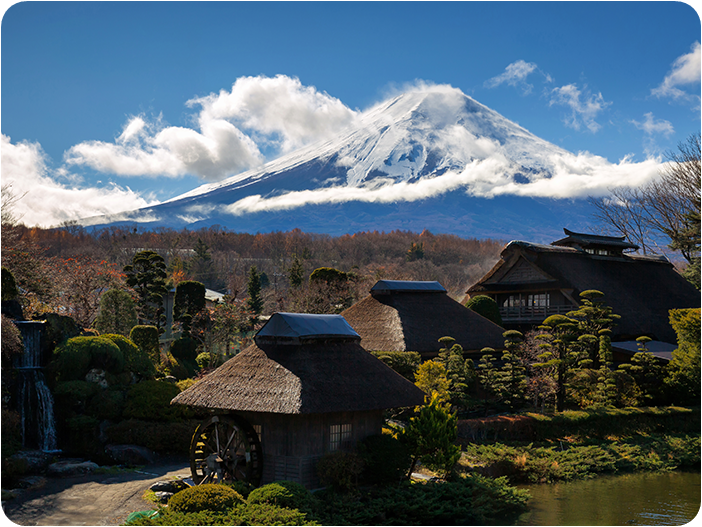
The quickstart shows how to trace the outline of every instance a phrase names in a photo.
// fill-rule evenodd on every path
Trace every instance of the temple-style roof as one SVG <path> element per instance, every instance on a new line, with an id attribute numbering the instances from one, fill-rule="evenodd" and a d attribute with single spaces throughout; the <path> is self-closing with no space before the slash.
<path id="1" fill-rule="evenodd" d="M 451 336 L 467 351 L 478 351 L 485 347 L 500 349 L 504 347 L 503 328 L 462 305 L 448 296 L 444 288 L 440 286 L 443 292 L 436 287 L 430 291 L 405 285 L 392 291 L 388 294 L 379 294 L 375 286 L 371 290 L 371 294 L 341 313 L 361 337 L 361 346 L 368 351 L 415 351 L 427 355 L 436 355 L 441 347 L 438 339 L 445 336 Z"/>
<path id="2" fill-rule="evenodd" d="M 605 294 L 605 301 L 621 318 L 614 329 L 615 337 L 632 339 L 645 334 L 657 341 L 676 342 L 676 336 L 668 321 L 668 310 L 676 308 L 700 307 L 700 293 L 674 269 L 673 265 L 665 257 L 622 254 L 614 256 L 602 256 L 571 247 L 551 245 L 543 245 L 520 241 L 512 241 L 503 248 L 500 259 L 490 271 L 466 292 L 471 296 L 480 294 L 493 295 L 511 293 L 536 293 L 552 291 L 564 291 L 577 302 L 580 293 L 586 290 L 599 290 Z"/>
<path id="3" fill-rule="evenodd" d="M 342 325 L 343 317 L 336 315 L 293 315 L 287 314 L 274 314 L 255 339 L 255 343 L 173 399 L 171 403 L 210 409 L 288 414 L 306 414 L 373 410 L 420 405 L 424 400 L 424 392 L 361 347 L 357 335 Z M 276 341 L 275 338 L 294 338 L 297 342 Z M 310 333 L 314 327 L 321 333 L 316 337 Z M 265 328 L 267 335 L 261 335 Z"/>
<path id="4" fill-rule="evenodd" d="M 552 242 L 550 245 L 572 247 L 585 249 L 588 248 L 609 248 L 620 253 L 624 250 L 639 250 L 638 246 L 625 241 L 625 236 L 618 237 L 598 235 L 583 233 L 577 233 L 564 228 L 564 232 L 567 237 Z"/>

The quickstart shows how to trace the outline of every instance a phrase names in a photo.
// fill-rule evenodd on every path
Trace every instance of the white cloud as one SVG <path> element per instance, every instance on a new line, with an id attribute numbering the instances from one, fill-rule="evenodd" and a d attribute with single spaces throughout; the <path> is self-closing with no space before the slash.
<path id="1" fill-rule="evenodd" d="M 375 203 L 410 202 L 435 197 L 448 192 L 462 190 L 473 196 L 490 198 L 500 195 L 512 195 L 554 198 L 580 198 L 591 196 L 606 195 L 613 186 L 636 186 L 644 184 L 658 176 L 660 165 L 659 160 L 651 158 L 641 163 L 633 163 L 627 157 L 613 165 L 604 158 L 587 153 L 577 154 L 551 155 L 549 161 L 550 177 L 541 176 L 534 177 L 527 183 L 517 182 L 514 177 L 517 168 L 497 152 L 487 159 L 472 161 L 461 171 L 452 171 L 433 178 L 425 178 L 415 182 L 393 182 L 374 180 L 371 185 L 351 187 L 338 186 L 319 189 L 290 192 L 269 198 L 258 195 L 249 196 L 223 208 L 224 212 L 234 215 L 266 211 L 287 210 L 310 204 L 335 204 L 356 201 Z"/>
<path id="2" fill-rule="evenodd" d="M 654 117 L 652 112 L 644 114 L 644 122 L 639 122 L 635 120 L 631 120 L 631 123 L 637 128 L 644 131 L 647 135 L 660 134 L 665 136 L 669 136 L 674 133 L 673 125 L 669 121 L 662 119 L 656 120 Z"/>
<path id="3" fill-rule="evenodd" d="M 519 60 L 508 65 L 503 73 L 486 81 L 484 85 L 489 88 L 493 88 L 505 83 L 511 86 L 522 88 L 525 94 L 530 92 L 534 86 L 526 82 L 526 77 L 538 67 L 535 63 L 529 63 L 523 60 Z M 550 80 L 550 76 L 547 76 L 547 80 Z"/>
<path id="4" fill-rule="evenodd" d="M 346 106 L 339 100 L 330 96 L 324 92 L 318 92 L 314 86 L 303 86 L 299 79 L 277 74 L 274 78 L 262 77 L 243 77 L 236 80 L 230 92 L 224 91 L 188 101 L 189 106 L 201 105 L 202 109 L 200 116 L 201 122 L 213 119 L 230 119 L 239 124 L 242 129 L 259 136 L 261 140 L 275 143 L 284 154 L 311 142 L 324 138 L 353 123 L 358 114 Z"/>
<path id="5" fill-rule="evenodd" d="M 557 105 L 565 106 L 570 108 L 571 112 L 570 116 L 564 120 L 565 125 L 580 131 L 581 126 L 585 126 L 588 130 L 594 133 L 600 129 L 601 125 L 595 121 L 596 116 L 608 106 L 612 103 L 606 102 L 600 93 L 594 94 L 587 92 L 584 93 L 573 84 L 569 84 L 561 87 L 554 88 L 551 92 L 550 106 Z"/>
<path id="6" fill-rule="evenodd" d="M 81 143 L 71 148 L 65 155 L 66 163 L 87 166 L 97 171 L 125 176 L 161 176 L 176 177 L 191 174 L 207 181 L 216 181 L 262 164 L 265 159 L 258 146 L 267 146 L 275 154 L 284 153 L 329 135 L 352 123 L 357 114 L 338 100 L 309 86 L 303 86 L 298 79 L 280 75 L 273 78 L 263 77 L 243 77 L 236 80 L 230 92 L 223 90 L 219 93 L 189 100 L 186 105 L 201 108 L 196 119 L 199 129 L 164 125 L 159 118 L 150 123 L 142 115 L 131 118 L 114 142 L 92 141 Z"/>
<path id="7" fill-rule="evenodd" d="M 54 226 L 66 220 L 76 220 L 83 217 L 112 213 L 141 208 L 158 202 L 149 201 L 128 188 L 113 186 L 107 189 L 93 188 L 79 188 L 71 176 L 61 171 L 57 174 L 67 181 L 64 185 L 49 174 L 43 152 L 39 144 L 24 142 L 12 145 L 10 137 L 2 135 L 1 151 L 2 179 L 3 185 L 10 184 L 16 196 L 23 196 L 15 204 L 15 215 L 25 224 L 46 227 Z"/>
<path id="8" fill-rule="evenodd" d="M 694 95 L 686 92 L 678 87 L 682 86 L 700 83 L 702 54 L 699 42 L 695 42 L 691 47 L 691 52 L 678 57 L 673 63 L 670 73 L 666 76 L 660 86 L 651 90 L 651 94 L 659 97 L 670 97 L 674 99 L 684 99 L 682 100 L 694 99 L 699 100 L 699 95 Z"/>
<path id="9" fill-rule="evenodd" d="M 632 119 L 630 122 L 637 128 L 645 132 L 643 143 L 645 153 L 649 156 L 659 155 L 662 149 L 657 145 L 656 136 L 661 135 L 668 137 L 674 133 L 673 125 L 669 121 L 662 119 L 656 120 L 651 111 L 643 115 L 645 119 L 641 122 Z"/>

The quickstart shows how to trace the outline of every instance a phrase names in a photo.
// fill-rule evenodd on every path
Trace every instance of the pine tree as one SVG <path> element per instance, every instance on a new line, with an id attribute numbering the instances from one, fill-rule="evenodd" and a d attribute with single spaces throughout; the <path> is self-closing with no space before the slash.
<path id="1" fill-rule="evenodd" d="M 249 275 L 247 285 L 247 291 L 248 295 L 247 306 L 254 316 L 260 315 L 263 310 L 263 299 L 261 293 L 261 278 L 256 266 L 252 266 L 249 271 Z"/>
<path id="2" fill-rule="evenodd" d="M 301 262 L 295 254 L 293 260 L 289 269 L 288 270 L 288 276 L 289 282 L 291 287 L 296 288 L 300 287 L 303 283 L 304 279 L 304 268 Z"/>
<path id="3" fill-rule="evenodd" d="M 154 325 L 161 331 L 165 322 L 163 300 L 168 291 L 166 285 L 167 272 L 164 259 L 154 251 L 146 250 L 135 254 L 130 265 L 125 266 L 123 270 L 127 276 L 126 283 L 136 291 L 138 298 L 139 321 L 143 324 Z"/>
<path id="4" fill-rule="evenodd" d="M 435 394 L 426 405 L 422 406 L 416 416 L 411 418 L 407 426 L 399 436 L 399 440 L 408 447 L 412 455 L 412 463 L 408 475 L 408 479 L 415 468 L 417 461 L 421 459 L 422 463 L 432 469 L 441 471 L 443 477 L 448 476 L 460 457 L 460 448 L 454 444 L 457 436 L 457 416 L 450 412 L 448 405 L 442 403 L 439 396 Z"/>

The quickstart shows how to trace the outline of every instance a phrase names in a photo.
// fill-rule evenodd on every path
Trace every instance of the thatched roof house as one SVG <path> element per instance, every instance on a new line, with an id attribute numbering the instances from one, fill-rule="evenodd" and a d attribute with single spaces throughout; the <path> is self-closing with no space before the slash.
<path id="1" fill-rule="evenodd" d="M 369 296 L 342 312 L 343 316 L 361 337 L 361 346 L 368 351 L 417 351 L 426 359 L 436 356 L 441 346 L 437 339 L 446 336 L 453 337 L 467 352 L 478 351 L 485 347 L 500 349 L 504 347 L 503 328 L 472 311 L 449 297 L 444 287 L 434 281 L 410 281 L 380 280 L 371 288 Z"/>
<path id="2" fill-rule="evenodd" d="M 468 296 L 487 295 L 497 300 L 505 327 L 522 328 L 540 323 L 550 314 L 565 313 L 579 305 L 579 292 L 595 289 L 604 293 L 607 304 L 622 317 L 614 330 L 616 340 L 629 340 L 646 335 L 657 341 L 675 342 L 676 337 L 668 321 L 668 310 L 675 308 L 700 307 L 700 293 L 678 273 L 667 259 L 661 256 L 644 256 L 625 253 L 639 248 L 624 241 L 624 237 L 612 237 L 577 233 L 564 229 L 566 237 L 547 245 L 535 244 L 522 241 L 512 241 L 503 248 L 500 259 L 488 273 L 467 291 Z"/>
<path id="3" fill-rule="evenodd" d="M 384 408 L 422 405 L 425 393 L 359 346 L 360 337 L 341 316 L 278 313 L 273 315 L 255 337 L 255 343 L 173 399 L 172 403 L 214 410 L 220 413 L 235 413 L 249 421 L 259 433 L 263 451 L 263 483 L 287 478 L 313 488 L 318 483 L 313 469 L 317 460 L 324 454 L 372 435 L 381 433 Z"/>

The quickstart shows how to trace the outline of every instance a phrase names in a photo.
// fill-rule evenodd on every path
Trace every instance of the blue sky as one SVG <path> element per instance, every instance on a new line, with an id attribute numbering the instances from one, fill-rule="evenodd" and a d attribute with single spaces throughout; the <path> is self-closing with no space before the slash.
<path id="1" fill-rule="evenodd" d="M 1 31 L 1 66 L 2 182 L 37 201 L 52 200 L 64 203 L 63 219 L 40 214 L 36 206 L 18 205 L 26 223 L 42 223 L 164 200 L 326 135 L 342 124 L 347 113 L 361 111 L 418 81 L 451 85 L 546 140 L 575 153 L 586 151 L 616 163 L 626 156 L 637 162 L 671 149 L 700 127 L 700 18 L 693 8 L 681 2 L 310 2 L 172 2 L 28 2 L 12 5 L 4 14 Z M 250 146 L 240 159 L 212 170 L 174 166 L 171 154 L 188 141 L 216 141 L 223 133 Z M 277 122 L 285 112 L 259 117 L 231 108 L 222 114 L 233 124 L 225 131 L 205 132 L 203 118 L 221 92 L 233 92 L 235 82 L 248 101 L 259 100 L 262 108 L 291 108 L 296 104 L 309 106 L 297 113 L 300 126 Z M 124 144 L 139 140 L 141 158 L 126 159 Z M 323 123 L 307 111 L 322 104 L 332 108 Z"/>

